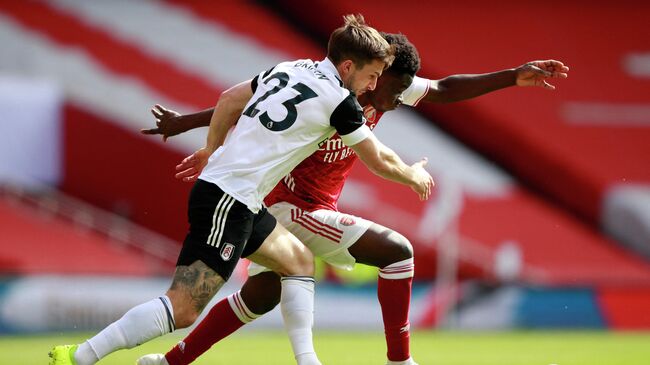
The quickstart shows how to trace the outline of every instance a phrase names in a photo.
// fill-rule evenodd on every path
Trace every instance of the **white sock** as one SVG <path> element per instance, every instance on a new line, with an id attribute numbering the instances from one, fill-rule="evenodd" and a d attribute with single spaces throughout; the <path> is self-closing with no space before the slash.
<path id="1" fill-rule="evenodd" d="M 107 327 L 96 335 L 79 346 L 74 355 L 77 365 L 92 365 L 107 355 L 119 349 L 132 348 L 155 338 L 171 332 L 175 329 L 171 302 L 167 296 L 163 296 L 132 308 L 118 320 Z"/>
<path id="2" fill-rule="evenodd" d="M 319 365 L 321 364 L 317 357 L 313 346 L 312 335 L 314 304 L 314 279 L 310 277 L 298 276 L 282 277 L 281 311 L 283 316 L 285 328 L 289 336 L 294 354 L 297 361 L 298 365 Z"/>
<path id="3" fill-rule="evenodd" d="M 386 365 L 417 365 L 411 357 L 409 359 L 402 361 L 391 361 L 389 359 Z"/>

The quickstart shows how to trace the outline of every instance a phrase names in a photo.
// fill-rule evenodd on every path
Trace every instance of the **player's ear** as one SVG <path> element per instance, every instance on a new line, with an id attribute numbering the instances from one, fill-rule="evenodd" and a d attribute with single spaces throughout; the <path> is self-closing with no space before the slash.
<path id="1" fill-rule="evenodd" d="M 347 74 L 348 76 L 354 69 L 354 65 L 353 61 L 348 59 L 341 62 L 338 67 L 339 71 L 340 74 L 342 78 L 347 78 Z"/>

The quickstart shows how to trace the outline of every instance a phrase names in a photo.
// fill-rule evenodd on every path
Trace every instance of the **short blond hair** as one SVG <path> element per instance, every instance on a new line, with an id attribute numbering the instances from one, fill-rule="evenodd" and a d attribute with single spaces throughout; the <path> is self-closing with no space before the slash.
<path id="1" fill-rule="evenodd" d="M 352 60 L 357 67 L 361 67 L 375 60 L 379 60 L 385 63 L 385 69 L 390 66 L 394 58 L 394 47 L 390 45 L 378 31 L 365 23 L 364 17 L 360 14 L 348 14 L 343 17 L 344 21 L 344 25 L 333 31 L 329 39 L 327 57 L 336 65 L 346 60 Z"/>

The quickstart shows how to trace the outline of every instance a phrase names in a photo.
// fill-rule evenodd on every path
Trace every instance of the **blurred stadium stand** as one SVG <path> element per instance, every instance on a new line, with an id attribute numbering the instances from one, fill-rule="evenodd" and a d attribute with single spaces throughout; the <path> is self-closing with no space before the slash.
<path id="1" fill-rule="evenodd" d="M 17 108 L 25 120 L 0 114 L 3 129 L 17 133 L 2 135 L 0 181 L 28 186 L 35 180 L 60 191 L 45 194 L 47 202 L 80 201 L 73 209 L 86 212 L 85 203 L 102 210 L 99 221 L 128 219 L 141 234 L 116 247 L 109 228 L 80 232 L 75 220 L 57 213 L 44 220 L 39 198 L 7 188 L 0 201 L 0 273 L 42 274 L 53 270 L 60 274 L 170 275 L 175 257 L 169 258 L 169 240 L 180 243 L 186 230 L 186 202 L 189 186 L 173 179 L 174 165 L 204 142 L 204 130 L 162 141 L 137 133 L 154 124 L 148 110 L 155 102 L 185 113 L 212 107 L 225 88 L 289 58 L 323 58 L 326 35 L 340 23 L 342 13 L 362 12 L 371 25 L 389 32 L 403 32 L 418 48 L 423 61 L 422 76 L 438 79 L 453 73 L 478 73 L 516 66 L 528 60 L 551 57 L 562 60 L 572 68 L 569 79 L 555 82 L 559 90 L 509 89 L 454 105 L 420 105 L 416 111 L 400 110 L 386 114 L 375 133 L 409 162 L 428 155 L 430 170 L 437 182 L 436 195 L 424 205 L 408 189 L 378 179 L 359 164 L 353 171 L 339 207 L 391 227 L 411 238 L 416 250 L 416 276 L 424 285 L 414 296 L 413 322 L 425 327 L 439 325 L 444 312 L 455 312 L 454 326 L 472 328 L 529 327 L 548 326 L 650 328 L 650 316 L 645 312 L 650 296 L 650 82 L 647 18 L 650 5 L 627 1 L 612 4 L 578 1 L 563 5 L 563 12 L 539 16 L 537 3 L 506 1 L 495 5 L 472 0 L 461 3 L 373 1 L 372 6 L 337 0 L 311 2 L 312 12 L 304 13 L 296 0 L 273 0 L 272 5 L 242 1 L 113 1 L 51 0 L 38 2 L 0 1 L 0 105 L 16 105 L 17 83 L 46 83 L 45 93 L 21 93 L 34 103 L 38 94 L 56 105 L 56 119 L 50 123 L 25 111 L 48 110 L 43 105 Z M 19 153 L 35 143 L 42 148 L 35 154 Z M 560 303 L 575 303 L 568 313 Z M 43 253 L 31 259 L 24 251 Z"/>

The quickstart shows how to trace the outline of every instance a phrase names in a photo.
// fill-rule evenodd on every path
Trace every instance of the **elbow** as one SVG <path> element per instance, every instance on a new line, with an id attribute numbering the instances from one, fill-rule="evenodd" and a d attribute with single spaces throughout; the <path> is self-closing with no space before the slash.
<path id="1" fill-rule="evenodd" d="M 222 92 L 220 96 L 219 103 L 222 103 L 230 108 L 235 109 L 239 109 L 243 110 L 245 106 L 252 96 L 252 91 L 249 83 L 241 83 Z"/>
<path id="2" fill-rule="evenodd" d="M 232 103 L 235 98 L 232 88 L 221 92 L 218 102 L 226 104 L 226 105 Z"/>

